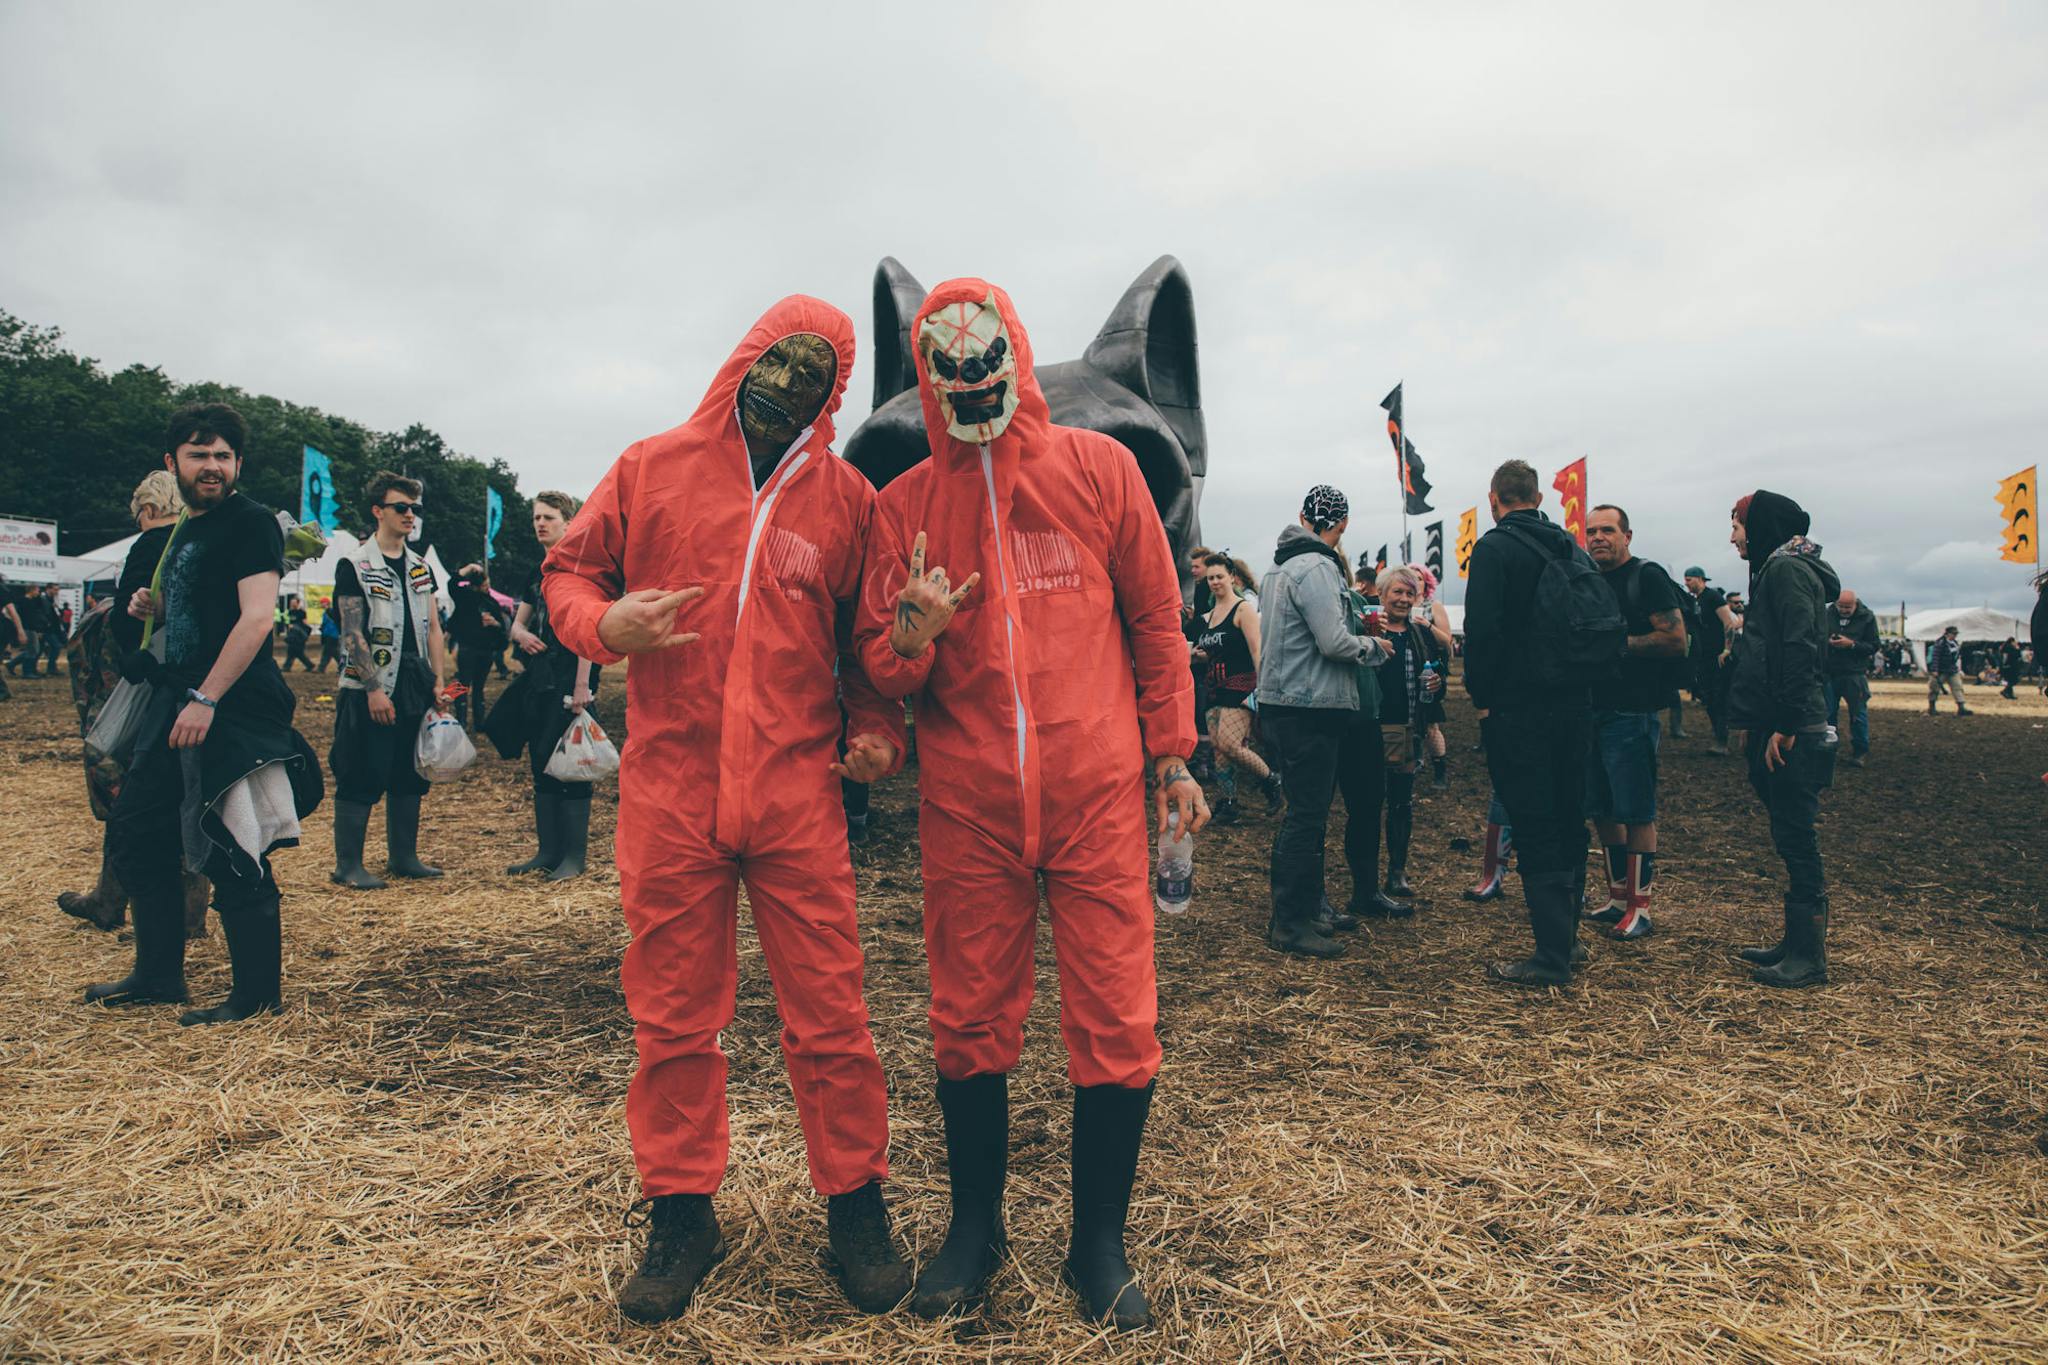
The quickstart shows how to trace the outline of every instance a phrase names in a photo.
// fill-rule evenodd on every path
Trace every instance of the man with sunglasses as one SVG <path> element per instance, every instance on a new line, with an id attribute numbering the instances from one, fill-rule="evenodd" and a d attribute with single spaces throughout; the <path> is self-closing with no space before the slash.
<path id="1" fill-rule="evenodd" d="M 334 743 L 328 760 L 335 779 L 336 865 L 330 880 L 356 889 L 379 889 L 387 884 L 364 868 L 363 852 L 370 811 L 381 797 L 386 800 L 387 872 L 402 878 L 434 878 L 443 874 L 418 858 L 417 843 L 421 801 L 430 784 L 415 771 L 412 752 L 423 716 L 445 691 L 447 660 L 433 571 L 407 543 L 421 507 L 419 482 L 388 471 L 377 471 L 368 482 L 364 494 L 374 523 L 371 535 L 337 569 L 332 607 L 339 617 L 344 665 L 340 680 Z"/>

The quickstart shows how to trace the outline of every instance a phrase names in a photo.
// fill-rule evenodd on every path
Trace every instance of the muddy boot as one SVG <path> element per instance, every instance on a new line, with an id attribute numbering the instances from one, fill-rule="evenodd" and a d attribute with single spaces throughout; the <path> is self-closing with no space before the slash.
<path id="1" fill-rule="evenodd" d="M 336 864 L 330 876 L 331 882 L 357 889 L 383 889 L 387 884 L 367 871 L 362 863 L 367 826 L 373 807 L 367 804 L 338 799 L 334 802 L 334 817 Z"/>
<path id="2" fill-rule="evenodd" d="M 1325 959 L 1341 956 L 1346 950 L 1345 945 L 1319 932 L 1312 919 L 1306 922 L 1289 922 L 1276 913 L 1269 920 L 1267 935 L 1268 946 L 1276 951 L 1298 956 Z"/>
<path id="3" fill-rule="evenodd" d="M 1785 958 L 1787 938 L 1782 932 L 1780 939 L 1769 947 L 1739 949 L 1737 954 L 1740 959 L 1755 966 L 1764 967 L 1775 966 Z M 1788 925 L 1792 914 L 1789 896 L 1783 912 Z"/>
<path id="4" fill-rule="evenodd" d="M 167 897 L 157 889 L 132 897 L 135 958 L 132 972 L 119 981 L 89 985 L 84 990 L 84 1002 L 113 1006 L 186 1003 L 188 997 L 183 976 L 185 944 L 181 916 L 182 904 L 175 891 Z"/>
<path id="5" fill-rule="evenodd" d="M 403 794 L 392 792 L 386 798 L 387 871 L 390 875 L 410 879 L 429 879 L 444 876 L 441 869 L 423 863 L 416 854 L 422 799 L 419 794 Z"/>
<path id="6" fill-rule="evenodd" d="M 1313 924 L 1317 933 L 1329 939 L 1339 932 L 1355 932 L 1359 927 L 1359 918 L 1347 911 L 1338 909 L 1326 896 L 1321 901 Z"/>
<path id="7" fill-rule="evenodd" d="M 515 876 L 533 872 L 552 872 L 561 856 L 560 810 L 563 798 L 553 794 L 536 791 L 534 795 L 534 820 L 539 850 L 531 859 L 506 867 L 506 874 Z"/>
<path id="8" fill-rule="evenodd" d="M 82 920 L 104 931 L 112 931 L 126 921 L 127 897 L 112 866 L 111 853 L 103 847 L 103 857 L 97 885 L 88 893 L 63 892 L 57 898 L 58 907 L 66 914 Z"/>
<path id="9" fill-rule="evenodd" d="M 1777 963 L 1759 968 L 1751 974 L 1756 982 L 1774 987 L 1793 988 L 1825 984 L 1828 978 L 1825 940 L 1829 910 L 1827 898 L 1823 895 L 1817 903 L 1787 904 L 1785 952 Z"/>
<path id="10" fill-rule="evenodd" d="M 911 1290 L 912 1274 L 895 1243 L 880 1181 L 873 1181 L 852 1192 L 828 1197 L 829 1257 L 847 1300 L 863 1313 L 883 1314 L 899 1305 Z"/>
<path id="11" fill-rule="evenodd" d="M 585 871 L 591 804 L 591 796 L 587 789 L 582 796 L 566 796 L 562 798 L 558 816 L 561 832 L 561 858 L 546 880 L 553 882 L 566 881 L 582 875 Z"/>
<path id="12" fill-rule="evenodd" d="M 1413 898 L 1416 893 L 1406 877 L 1404 866 L 1389 866 L 1386 876 L 1383 891 L 1386 896 L 1396 898 Z"/>
<path id="13" fill-rule="evenodd" d="M 211 884 L 204 874 L 185 872 L 183 879 L 184 917 L 184 931 L 187 940 L 202 939 L 206 936 L 205 916 L 212 889 Z"/>
<path id="14" fill-rule="evenodd" d="M 623 1315 L 634 1321 L 651 1325 L 677 1318 L 687 1309 L 699 1284 L 728 1252 L 708 1194 L 658 1196 L 638 1203 L 627 1215 L 628 1227 L 643 1204 L 649 1206 L 645 1221 L 649 1229 L 642 1263 L 620 1290 L 617 1302 Z"/>
<path id="15" fill-rule="evenodd" d="M 227 943 L 232 972 L 231 989 L 225 1001 L 213 1008 L 189 1011 L 179 1017 L 182 1026 L 242 1021 L 261 1014 L 281 1013 L 281 936 L 280 907 L 274 891 L 267 901 L 225 910 L 216 907 Z"/>
<path id="16" fill-rule="evenodd" d="M 1555 873 L 1533 876 L 1524 872 L 1523 881 L 1535 949 L 1530 957 L 1515 963 L 1493 963 L 1487 970 L 1488 979 L 1508 984 L 1537 987 L 1562 986 L 1570 983 L 1583 890 L 1582 875 L 1576 872 Z"/>
<path id="17" fill-rule="evenodd" d="M 1265 798 L 1268 816 L 1278 816 L 1285 810 L 1284 786 L 1281 776 L 1276 772 L 1269 772 L 1267 776 L 1261 780 L 1260 787 Z"/>
<path id="18" fill-rule="evenodd" d="M 945 1240 L 917 1277 L 910 1305 L 916 1315 L 929 1319 L 977 1306 L 986 1295 L 987 1284 L 1007 1245 L 1001 1209 L 1006 1176 L 1009 1138 L 1007 1076 L 996 1073 L 952 1082 L 940 1076 L 936 1084 L 944 1121 L 951 1200 L 951 1219 Z"/>
<path id="19" fill-rule="evenodd" d="M 1144 1128 L 1154 1087 L 1150 1082 L 1140 1089 L 1110 1085 L 1075 1087 L 1072 1136 L 1072 1238 L 1061 1278 L 1080 1296 L 1084 1318 L 1093 1324 L 1114 1326 L 1119 1331 L 1143 1329 L 1151 1324 L 1151 1308 L 1126 1259 L 1125 1234 L 1128 1209 Z"/>
<path id="20" fill-rule="evenodd" d="M 1209 824 L 1221 827 L 1237 825 L 1241 819 L 1241 813 L 1234 797 L 1221 797 L 1213 808 Z"/>
<path id="21" fill-rule="evenodd" d="M 1362 900 L 1354 896 L 1348 911 L 1362 919 L 1403 919 L 1412 917 L 1415 913 L 1414 904 L 1397 900 L 1383 891 L 1376 891 Z"/>

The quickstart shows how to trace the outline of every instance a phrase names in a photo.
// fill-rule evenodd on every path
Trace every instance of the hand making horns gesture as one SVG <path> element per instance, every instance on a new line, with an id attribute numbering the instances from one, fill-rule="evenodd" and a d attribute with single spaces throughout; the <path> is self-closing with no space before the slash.
<path id="1" fill-rule="evenodd" d="M 919 531 L 910 554 L 908 579 L 899 596 L 889 642 L 897 654 L 907 658 L 917 657 L 944 631 L 955 611 L 978 582 L 981 574 L 974 572 L 956 589 L 952 588 L 943 567 L 925 568 L 927 534 Z"/>
<path id="2" fill-rule="evenodd" d="M 671 591 L 651 588 L 630 591 L 608 608 L 598 625 L 599 639 L 607 648 L 622 656 L 685 645 L 700 638 L 697 632 L 677 633 L 677 609 L 705 592 L 701 585 Z"/>

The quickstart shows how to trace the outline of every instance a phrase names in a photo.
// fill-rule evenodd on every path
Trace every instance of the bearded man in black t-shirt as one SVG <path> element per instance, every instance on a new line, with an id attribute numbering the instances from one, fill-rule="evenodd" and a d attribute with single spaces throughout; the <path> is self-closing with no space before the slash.
<path id="1" fill-rule="evenodd" d="M 1626 649 L 1611 675 L 1592 688 L 1593 742 L 1587 757 L 1585 792 L 1587 810 L 1605 847 L 1609 886 L 1606 903 L 1586 917 L 1605 926 L 1611 938 L 1643 938 L 1653 931 L 1648 913 L 1657 851 L 1658 715 L 1685 669 L 1687 638 L 1678 589 L 1662 566 L 1632 556 L 1632 531 L 1624 509 L 1605 504 L 1590 510 L 1586 522 L 1587 552 L 1614 593 L 1626 623 Z"/>
<path id="2" fill-rule="evenodd" d="M 155 679 L 148 718 L 109 821 L 108 837 L 120 882 L 131 896 L 136 965 L 127 978 L 86 988 L 87 1003 L 126 1005 L 184 1002 L 184 868 L 205 872 L 213 880 L 215 908 L 227 937 L 233 975 L 230 995 L 219 1007 L 182 1014 L 181 1025 L 239 1020 L 280 1009 L 280 895 L 267 858 L 274 849 L 298 843 L 298 819 L 320 800 L 318 764 L 291 726 L 295 702 L 268 647 L 283 562 L 283 536 L 273 513 L 236 492 L 247 435 L 241 416 L 226 404 L 200 404 L 174 413 L 166 438 L 166 464 L 177 477 L 184 510 L 150 586 L 135 590 L 125 609 L 165 637 L 161 664 L 145 651 L 134 655 L 126 672 Z"/>

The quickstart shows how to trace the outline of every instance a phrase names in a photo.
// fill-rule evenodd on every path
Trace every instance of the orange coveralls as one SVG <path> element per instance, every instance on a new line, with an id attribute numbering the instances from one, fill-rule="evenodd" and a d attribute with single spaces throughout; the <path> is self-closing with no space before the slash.
<path id="1" fill-rule="evenodd" d="M 544 561 L 544 589 L 557 637 L 580 657 L 613 664 L 597 633 L 603 613 L 626 591 L 703 585 L 705 594 L 682 608 L 679 629 L 702 633 L 695 643 L 635 655 L 628 671 L 629 735 L 622 757 L 615 857 L 631 939 L 620 975 L 636 1031 L 639 1067 L 627 1094 L 627 1118 L 645 1196 L 716 1192 L 727 1164 L 726 1061 L 717 1037 L 734 1016 L 738 885 L 743 876 L 784 1024 L 782 1043 L 816 1190 L 833 1196 L 887 1176 L 885 1084 L 869 1031 L 840 781 L 831 771 L 843 725 L 834 683 L 843 681 L 851 731 L 883 734 L 904 750 L 902 704 L 883 701 L 854 670 L 835 681 L 835 606 L 856 600 L 876 496 L 866 478 L 831 452 L 832 426 L 855 357 L 852 322 L 836 307 L 794 295 L 765 313 L 732 354 L 687 423 L 627 448 Z M 741 380 L 767 347 L 796 332 L 822 335 L 837 352 L 837 376 L 826 406 L 757 491 L 735 405 Z"/>
<path id="2" fill-rule="evenodd" d="M 1132 454 L 1109 436 L 1054 425 L 1031 369 L 1030 345 L 1006 293 L 971 278 L 934 289 L 917 316 L 993 295 L 1017 356 L 1020 405 L 1003 433 L 985 448 L 950 436 L 920 350 L 916 365 L 931 455 L 881 491 L 855 638 L 861 665 L 884 696 L 917 696 L 925 916 L 938 1073 L 948 1081 L 1012 1070 L 1032 996 L 1038 874 L 1044 875 L 1061 989 L 1061 1026 L 1074 1085 L 1144 1087 L 1160 1064 L 1145 788 L 1149 756 L 1191 756 L 1197 741 L 1178 578 L 1165 532 Z M 902 659 L 888 643 L 896 599 L 907 578 L 909 550 L 920 529 L 928 534 L 928 561 L 959 583 L 976 570 L 983 576 L 941 635 L 917 659 Z"/>

